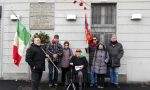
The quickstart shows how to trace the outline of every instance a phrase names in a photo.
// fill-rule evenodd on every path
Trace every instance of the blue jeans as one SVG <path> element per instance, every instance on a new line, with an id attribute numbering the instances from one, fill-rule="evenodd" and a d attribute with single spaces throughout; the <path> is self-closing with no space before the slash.
<path id="1" fill-rule="evenodd" d="M 95 83 L 97 86 L 97 75 L 94 71 L 92 64 L 90 67 L 90 83 L 94 85 Z"/>
<path id="2" fill-rule="evenodd" d="M 49 63 L 49 84 L 57 83 L 58 79 L 58 72 L 56 68 L 55 68 L 53 64 Z"/>
<path id="3" fill-rule="evenodd" d="M 110 79 L 111 83 L 117 85 L 115 84 L 119 84 L 119 79 L 118 81 L 119 73 L 118 75 L 119 69 L 119 67 L 110 67 Z"/>

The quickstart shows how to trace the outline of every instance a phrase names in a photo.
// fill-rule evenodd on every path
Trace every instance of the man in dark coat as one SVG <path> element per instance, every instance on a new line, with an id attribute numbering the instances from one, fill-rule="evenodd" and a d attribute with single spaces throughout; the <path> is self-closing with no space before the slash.
<path id="1" fill-rule="evenodd" d="M 58 68 L 60 68 L 61 61 L 63 54 L 63 48 L 59 41 L 59 36 L 57 35 L 55 35 L 53 40 L 52 40 L 51 44 L 49 44 L 47 51 L 47 52 L 49 55 L 51 59 Z M 58 77 L 58 71 L 57 70 L 51 62 L 50 61 L 48 66 L 49 68 L 49 87 L 52 87 L 53 85 L 57 86 L 58 84 L 57 85 Z"/>
<path id="2" fill-rule="evenodd" d="M 119 77 L 118 73 L 120 65 L 120 60 L 122 57 L 124 53 L 123 47 L 122 44 L 117 41 L 117 37 L 114 35 L 112 35 L 110 42 L 111 43 L 107 45 L 107 47 L 110 57 L 110 64 L 109 62 L 110 68 L 110 76 L 111 84 L 117 88 L 120 88 L 118 80 L 118 75 Z"/>
<path id="3" fill-rule="evenodd" d="M 39 37 L 35 37 L 37 38 L 34 38 L 34 43 L 30 44 L 32 45 L 27 49 L 26 55 L 26 59 L 25 59 L 26 61 L 29 65 L 31 69 L 31 73 L 32 72 L 31 74 L 32 84 L 32 90 L 38 90 L 39 85 L 42 75 L 42 74 L 45 69 L 45 59 L 47 55 L 44 55 L 46 54 L 42 51 L 41 46 L 41 41 Z"/>

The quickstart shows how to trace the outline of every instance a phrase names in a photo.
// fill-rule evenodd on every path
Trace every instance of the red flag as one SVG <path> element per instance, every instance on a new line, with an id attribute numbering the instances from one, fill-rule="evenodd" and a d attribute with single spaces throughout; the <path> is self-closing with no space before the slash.
<path id="1" fill-rule="evenodd" d="M 92 39 L 92 33 L 89 31 L 87 19 L 87 15 L 85 13 L 85 25 L 86 35 L 86 39 L 88 43 L 90 43 Z"/>

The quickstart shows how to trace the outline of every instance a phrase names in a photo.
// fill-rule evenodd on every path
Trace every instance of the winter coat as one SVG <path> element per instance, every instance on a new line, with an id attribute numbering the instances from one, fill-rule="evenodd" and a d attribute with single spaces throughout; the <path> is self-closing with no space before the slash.
<path id="1" fill-rule="evenodd" d="M 83 56 L 79 57 L 73 56 L 71 59 L 70 63 L 73 63 L 73 66 L 70 66 L 73 68 L 73 72 L 76 77 L 77 77 L 77 72 L 80 71 L 83 73 L 83 81 L 86 81 L 87 79 L 87 71 L 88 63 L 86 57 Z M 75 70 L 75 66 L 81 66 L 79 65 L 84 65 L 83 69 L 77 71 Z"/>
<path id="2" fill-rule="evenodd" d="M 60 64 L 63 54 L 63 49 L 61 44 L 57 43 L 58 44 L 53 45 L 55 44 L 50 44 L 48 45 L 47 52 L 51 59 L 55 64 L 58 63 L 56 64 Z M 57 58 L 53 58 L 53 54 L 57 54 Z"/>
<path id="3" fill-rule="evenodd" d="M 112 45 L 111 43 L 107 45 L 107 49 L 110 57 L 110 63 L 109 61 L 110 67 L 120 67 L 120 60 L 122 57 L 124 53 L 123 47 L 121 43 L 116 43 L 118 44 Z"/>
<path id="4" fill-rule="evenodd" d="M 93 68 L 95 73 L 100 74 L 106 74 L 107 72 L 107 64 L 109 61 L 109 55 L 107 51 L 105 50 L 96 50 L 95 53 L 93 60 Z"/>
<path id="5" fill-rule="evenodd" d="M 94 43 L 90 43 L 88 48 L 86 48 L 86 51 L 89 55 L 89 65 L 92 65 L 93 61 L 94 54 L 96 49 L 96 45 Z"/>
<path id="6" fill-rule="evenodd" d="M 35 45 L 36 44 L 31 44 L 31 45 L 27 50 L 25 59 L 27 63 L 28 63 L 31 68 L 31 71 L 36 72 L 40 72 L 45 70 L 45 60 L 46 56 L 44 52 L 42 51 L 41 46 Z M 36 69 L 33 68 L 34 66 L 35 68 Z"/>
<path id="7" fill-rule="evenodd" d="M 65 49 L 64 47 L 63 52 L 63 57 L 61 61 L 61 67 L 65 68 L 69 67 L 69 63 L 73 55 L 73 53 L 71 49 L 69 48 Z"/>

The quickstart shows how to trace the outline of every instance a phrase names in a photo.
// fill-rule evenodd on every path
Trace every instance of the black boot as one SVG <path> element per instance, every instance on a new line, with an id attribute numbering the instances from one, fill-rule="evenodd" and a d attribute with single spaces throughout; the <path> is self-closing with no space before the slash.
<path id="1" fill-rule="evenodd" d="M 63 90 L 66 90 L 68 86 L 69 85 L 65 85 L 63 88 Z"/>
<path id="2" fill-rule="evenodd" d="M 82 90 L 82 86 L 79 86 L 79 90 Z"/>

